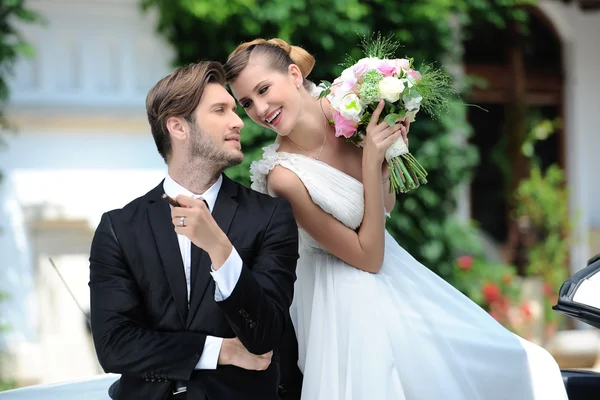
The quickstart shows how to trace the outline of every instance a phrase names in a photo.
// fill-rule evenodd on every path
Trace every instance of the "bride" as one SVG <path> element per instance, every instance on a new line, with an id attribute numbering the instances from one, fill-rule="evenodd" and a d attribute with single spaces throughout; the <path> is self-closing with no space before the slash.
<path id="1" fill-rule="evenodd" d="M 254 190 L 289 199 L 300 229 L 300 256 L 291 315 L 298 340 L 299 368 L 304 373 L 302 400 L 530 400 L 567 399 L 559 367 L 548 352 L 508 331 L 472 301 L 417 261 L 385 231 L 385 216 L 394 207 L 395 195 L 389 193 L 389 183 L 384 154 L 388 146 L 408 131 L 408 121 L 401 121 L 392 126 L 377 122 L 381 107 L 372 115 L 363 150 L 335 136 L 329 122 L 331 110 L 326 99 L 318 100 L 315 86 L 306 79 L 314 64 L 314 58 L 304 50 L 278 39 L 258 39 L 239 46 L 230 56 L 225 68 L 233 94 L 253 121 L 276 132 L 276 142 L 264 149 L 263 159 L 253 164 L 251 170 Z"/>

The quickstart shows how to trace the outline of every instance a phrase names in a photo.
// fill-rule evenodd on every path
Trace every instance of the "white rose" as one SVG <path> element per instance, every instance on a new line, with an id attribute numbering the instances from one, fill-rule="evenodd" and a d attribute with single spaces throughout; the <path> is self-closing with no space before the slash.
<path id="1" fill-rule="evenodd" d="M 404 89 L 404 84 L 400 79 L 393 77 L 385 77 L 379 81 L 378 90 L 379 88 L 379 97 L 389 102 L 394 103 L 398 101 Z"/>
<path id="2" fill-rule="evenodd" d="M 352 93 L 348 93 L 342 97 L 337 99 L 338 103 L 334 108 L 338 109 L 338 110 L 344 118 L 359 122 L 361 118 L 364 108 L 359 98 L 356 94 Z"/>

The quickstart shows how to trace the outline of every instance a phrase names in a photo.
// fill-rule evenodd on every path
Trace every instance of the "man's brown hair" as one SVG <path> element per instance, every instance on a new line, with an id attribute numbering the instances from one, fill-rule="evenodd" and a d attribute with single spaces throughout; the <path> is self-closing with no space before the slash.
<path id="1" fill-rule="evenodd" d="M 194 123 L 193 113 L 200 101 L 206 85 L 210 83 L 225 85 L 225 74 L 221 64 L 214 61 L 203 61 L 185 66 L 179 67 L 171 74 L 161 79 L 149 92 L 146 98 L 146 111 L 152 134 L 159 153 L 167 163 L 171 155 L 172 147 L 170 135 L 166 125 L 168 118 L 175 116 L 185 118 L 189 123 Z"/>

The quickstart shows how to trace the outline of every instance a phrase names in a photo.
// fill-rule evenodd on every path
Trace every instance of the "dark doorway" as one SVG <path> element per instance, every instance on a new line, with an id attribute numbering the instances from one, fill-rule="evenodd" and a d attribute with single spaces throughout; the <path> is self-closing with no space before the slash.
<path id="1" fill-rule="evenodd" d="M 488 112 L 473 107 L 469 109 L 468 119 L 475 131 L 471 142 L 479 148 L 481 161 L 475 172 L 471 187 L 471 216 L 479 223 L 481 228 L 495 240 L 501 252 L 508 255 L 506 262 L 512 262 L 511 255 L 516 245 L 510 238 L 515 223 L 511 218 L 510 194 L 516 182 L 526 176 L 528 170 L 519 149 L 519 143 L 536 120 L 562 118 L 563 112 L 563 77 L 561 43 L 549 20 L 537 8 L 530 8 L 527 33 L 521 32 L 516 24 L 502 29 L 489 25 L 477 26 L 468 40 L 464 43 L 465 53 L 465 64 L 467 73 L 482 78 L 486 85 L 472 89 L 469 102 L 483 106 Z M 548 139 L 537 144 L 535 153 L 544 167 L 557 162 L 564 168 L 564 132 L 560 130 Z"/>

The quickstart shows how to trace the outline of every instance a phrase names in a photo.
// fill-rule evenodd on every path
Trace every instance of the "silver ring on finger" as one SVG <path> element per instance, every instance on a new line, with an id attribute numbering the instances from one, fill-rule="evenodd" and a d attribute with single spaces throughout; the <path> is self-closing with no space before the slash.
<path id="1" fill-rule="evenodd" d="M 182 216 L 180 219 L 180 225 L 181 227 L 185 227 L 185 216 Z"/>

